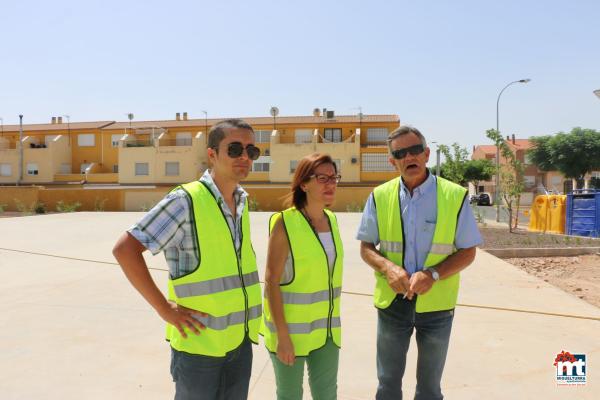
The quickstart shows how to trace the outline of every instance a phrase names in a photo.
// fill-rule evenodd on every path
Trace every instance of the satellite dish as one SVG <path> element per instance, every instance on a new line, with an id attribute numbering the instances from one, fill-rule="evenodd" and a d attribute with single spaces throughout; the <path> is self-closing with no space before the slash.
<path id="1" fill-rule="evenodd" d="M 275 107 L 271 107 L 270 111 L 270 115 L 274 117 L 278 116 L 279 112 L 279 109 L 278 108 L 274 106 Z"/>

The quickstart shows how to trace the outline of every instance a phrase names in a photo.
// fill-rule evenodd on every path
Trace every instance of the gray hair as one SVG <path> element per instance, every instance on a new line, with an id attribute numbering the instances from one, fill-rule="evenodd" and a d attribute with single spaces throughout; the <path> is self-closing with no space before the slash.
<path id="1" fill-rule="evenodd" d="M 390 152 L 392 151 L 391 142 L 398 137 L 413 133 L 415 135 L 420 139 L 423 146 L 425 148 L 427 147 L 427 143 L 425 138 L 423 134 L 416 128 L 408 125 L 404 125 L 396 129 L 390 133 L 387 140 L 388 148 Z"/>
<path id="2" fill-rule="evenodd" d="M 212 126 L 208 134 L 208 141 L 207 146 L 208 148 L 217 149 L 222 140 L 225 138 L 228 129 L 243 129 L 248 130 L 254 133 L 253 128 L 249 124 L 244 121 L 240 119 L 226 119 Z"/>

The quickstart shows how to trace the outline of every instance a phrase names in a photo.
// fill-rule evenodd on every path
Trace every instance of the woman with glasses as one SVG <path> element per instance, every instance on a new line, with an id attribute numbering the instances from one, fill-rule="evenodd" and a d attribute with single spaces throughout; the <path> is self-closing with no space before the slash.
<path id="1" fill-rule="evenodd" d="M 286 201 L 289 208 L 272 216 L 270 222 L 270 235 L 266 268 L 264 310 L 261 332 L 264 336 L 266 347 L 270 352 L 276 378 L 278 399 L 302 399 L 304 364 L 308 366 L 310 388 L 313 400 L 336 399 L 339 350 L 341 342 L 340 301 L 343 266 L 343 248 L 335 215 L 327 208 L 334 202 L 337 185 L 341 178 L 330 155 L 316 153 L 300 159 L 296 169 L 290 193 Z"/>

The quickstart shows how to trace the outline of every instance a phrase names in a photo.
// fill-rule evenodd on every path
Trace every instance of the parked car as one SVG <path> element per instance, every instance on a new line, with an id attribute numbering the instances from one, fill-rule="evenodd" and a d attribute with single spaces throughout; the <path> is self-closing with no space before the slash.
<path id="1" fill-rule="evenodd" d="M 477 205 L 484 206 L 491 206 L 493 203 L 493 201 L 490 193 L 485 192 L 478 194 Z"/>
<path id="2" fill-rule="evenodd" d="M 474 195 L 470 195 L 469 200 L 470 204 L 475 204 L 477 203 L 479 199 L 479 195 L 477 194 L 472 194 Z"/>

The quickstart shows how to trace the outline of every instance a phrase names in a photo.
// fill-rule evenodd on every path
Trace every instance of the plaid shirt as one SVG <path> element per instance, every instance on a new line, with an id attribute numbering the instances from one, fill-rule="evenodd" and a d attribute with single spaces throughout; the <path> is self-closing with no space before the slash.
<path id="1" fill-rule="evenodd" d="M 139 221 L 127 231 L 154 255 L 164 251 L 170 274 L 173 279 L 180 277 L 196 269 L 200 258 L 200 251 L 191 216 L 193 210 L 191 200 L 183 189 L 179 188 L 167 195 Z M 239 258 L 241 243 L 241 219 L 246 200 L 247 193 L 238 185 L 234 193 L 234 197 L 236 205 L 236 218 L 234 219 L 232 213 L 212 178 L 208 169 L 199 180 L 205 182 L 217 200 L 218 204 L 226 217 L 229 228 L 233 235 L 236 249 Z M 202 224 L 202 220 L 195 223 Z"/>

